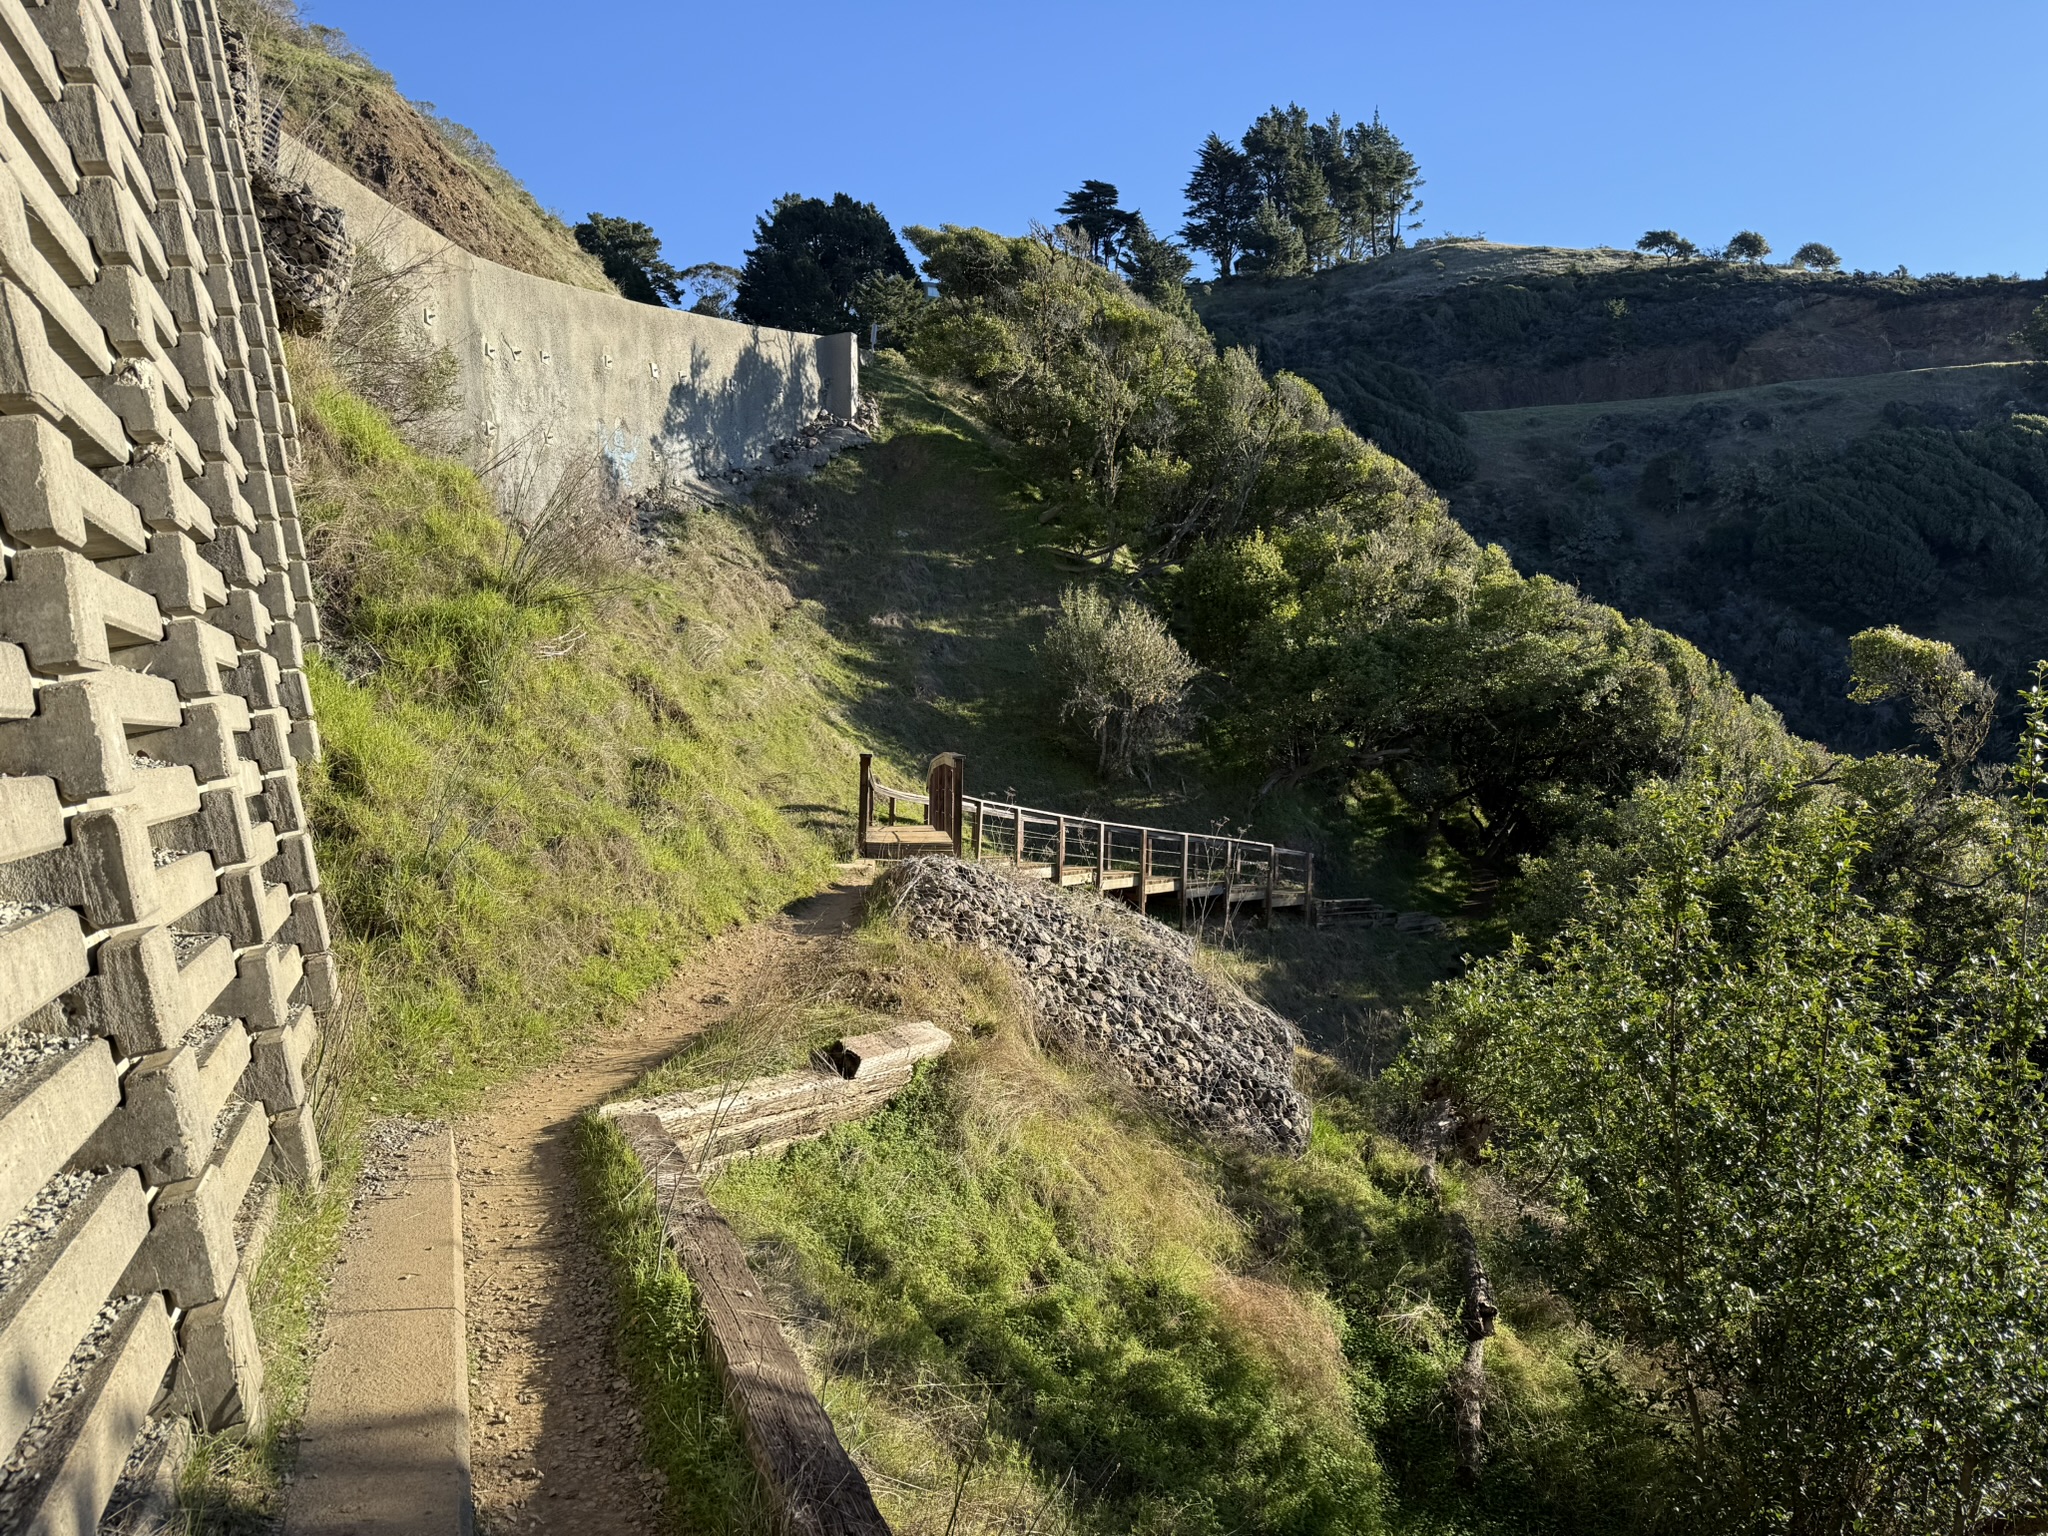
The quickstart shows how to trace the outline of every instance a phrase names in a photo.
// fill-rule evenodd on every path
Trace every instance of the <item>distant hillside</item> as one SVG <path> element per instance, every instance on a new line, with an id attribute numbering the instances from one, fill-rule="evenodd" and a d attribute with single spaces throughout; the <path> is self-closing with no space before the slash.
<path id="1" fill-rule="evenodd" d="M 428 115 L 398 92 L 394 80 L 351 49 L 338 32 L 301 23 L 290 0 L 226 0 L 225 18 L 249 37 L 267 102 L 281 106 L 285 128 L 384 197 L 471 253 L 531 274 L 602 292 L 616 291 L 597 260 L 580 249 L 567 227 L 497 163 L 487 144 L 463 127 Z"/>
<path id="2" fill-rule="evenodd" d="M 1797 731 L 1861 751 L 1904 740 L 1905 722 L 1847 702 L 1847 635 L 1889 621 L 1955 643 L 2009 692 L 2048 649 L 2048 618 L 2037 598 L 2048 557 L 2047 434 L 2014 338 L 2048 283 L 2001 278 L 1904 278 L 1658 260 L 1629 253 L 1457 242 L 1295 280 L 1231 279 L 1197 292 L 1197 308 L 1221 342 L 1256 346 L 1263 364 L 1309 377 L 1355 425 L 1433 479 L 1471 532 L 1507 547 L 1521 565 L 1572 580 L 1590 594 L 1688 636 L 1783 710 Z"/>
<path id="3" fill-rule="evenodd" d="M 1304 372 L 1354 363 L 1361 353 L 1415 370 L 1456 410 L 1482 410 L 1699 393 L 1799 380 L 2019 359 L 2013 337 L 2048 290 L 2048 283 L 1992 277 L 1882 277 L 1701 261 L 1670 263 L 1632 253 L 1460 242 L 1405 250 L 1386 258 L 1297 279 L 1235 278 L 1208 286 L 1195 297 L 1205 323 L 1225 343 L 1257 344 L 1269 365 Z"/>

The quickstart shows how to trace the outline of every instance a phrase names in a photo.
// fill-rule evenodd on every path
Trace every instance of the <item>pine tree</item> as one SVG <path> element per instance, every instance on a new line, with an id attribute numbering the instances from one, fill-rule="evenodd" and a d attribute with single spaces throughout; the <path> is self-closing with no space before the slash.
<path id="1" fill-rule="evenodd" d="M 1126 225 L 1117 262 L 1133 290 L 1160 309 L 1193 321 L 1194 312 L 1185 287 L 1193 265 L 1186 251 L 1177 243 L 1154 234 L 1140 212 L 1132 212 Z"/>
<path id="2" fill-rule="evenodd" d="M 1270 198 L 1261 203 L 1239 267 L 1239 271 L 1277 277 L 1296 276 L 1308 270 L 1308 253 L 1301 231 Z"/>
<path id="3" fill-rule="evenodd" d="M 1189 216 L 1180 233 L 1188 245 L 1214 258 L 1220 276 L 1229 276 L 1254 227 L 1260 201 L 1248 155 L 1212 132 L 1201 146 L 1195 171 L 1184 189 Z"/>
<path id="4" fill-rule="evenodd" d="M 1367 228 L 1366 241 L 1369 255 L 1383 255 L 1405 244 L 1405 231 L 1424 206 L 1416 194 L 1423 185 L 1416 159 L 1376 113 L 1371 123 L 1355 125 L 1347 134 L 1347 154 L 1358 166 Z"/>
<path id="5" fill-rule="evenodd" d="M 1119 207 L 1119 189 L 1112 183 L 1088 178 L 1058 206 L 1057 213 L 1069 225 L 1080 230 L 1088 243 L 1091 259 L 1108 266 L 1116 256 L 1119 242 L 1133 215 Z"/>

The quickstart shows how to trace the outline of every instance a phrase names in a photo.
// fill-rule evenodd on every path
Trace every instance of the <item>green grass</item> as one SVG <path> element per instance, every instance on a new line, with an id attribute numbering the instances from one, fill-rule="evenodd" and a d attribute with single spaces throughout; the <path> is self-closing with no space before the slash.
<path id="1" fill-rule="evenodd" d="M 1628 1395 L 1636 1368 L 1576 1321 L 1535 1276 L 1524 1225 L 1488 1185 L 1453 1189 L 1487 1240 L 1505 1317 L 1490 1353 L 1495 1444 L 1492 1478 L 1477 1496 L 1456 1484 L 1442 1400 L 1444 1377 L 1462 1351 L 1452 1259 L 1411 1157 L 1377 1131 L 1370 1086 L 1321 1059 L 1303 1062 L 1317 1105 L 1313 1146 L 1300 1161 L 1239 1157 L 1185 1138 L 1085 1064 L 1044 1053 L 1034 1044 L 1008 972 L 976 952 L 917 944 L 877 921 L 857 933 L 839 964 L 730 1019 L 632 1092 L 717 1084 L 789 1066 L 820 1038 L 875 1023 L 865 1004 L 943 1023 L 960 1043 L 883 1112 L 776 1157 L 737 1164 L 710 1186 L 790 1326 L 837 1425 L 898 1532 L 1461 1532 L 1642 1530 L 1662 1472 Z M 695 1380 L 649 1398 L 649 1416 L 690 1423 Z M 676 1281 L 643 1263 L 623 1282 L 632 1311 Z M 697 1509 L 684 1530 L 739 1529 L 740 1515 Z"/>
<path id="2" fill-rule="evenodd" d="M 680 1529 L 750 1536 L 773 1530 L 772 1508 L 748 1457 L 737 1424 L 724 1403 L 721 1384 L 704 1340 L 700 1312 L 691 1283 L 666 1248 L 649 1185 L 637 1161 L 612 1123 L 587 1115 L 573 1128 L 573 1151 L 589 1214 L 589 1226 L 611 1273 L 617 1311 L 617 1338 L 624 1367 L 643 1407 L 643 1451 L 665 1478 L 669 1513 Z"/>
<path id="3" fill-rule="evenodd" d="M 616 1016 L 715 931 L 816 889 L 847 836 L 841 804 L 850 797 L 852 755 L 828 701 L 842 664 L 810 615 L 791 600 L 728 518 L 693 512 L 678 553 L 648 570 L 618 567 L 588 589 L 530 591 L 510 578 L 507 538 L 481 486 L 461 467 L 414 453 L 365 406 L 326 384 L 303 392 L 322 467 L 301 496 L 312 540 L 349 606 L 338 652 L 361 676 L 323 664 L 314 683 L 327 752 L 307 784 L 333 915 L 364 1002 L 353 1074 L 377 1108 L 431 1116 L 464 1105 L 487 1083 L 547 1059 L 570 1036 Z"/>

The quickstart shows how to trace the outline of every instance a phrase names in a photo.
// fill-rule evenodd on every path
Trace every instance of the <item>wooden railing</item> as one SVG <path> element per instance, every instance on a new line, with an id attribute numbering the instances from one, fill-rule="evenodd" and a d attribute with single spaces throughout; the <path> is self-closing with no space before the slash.
<path id="1" fill-rule="evenodd" d="M 1185 900 L 1216 899 L 1314 911 L 1314 858 L 1307 852 L 1262 841 L 1076 816 L 964 794 L 964 757 L 949 753 L 935 759 L 925 792 L 889 786 L 874 778 L 871 755 L 862 754 L 860 788 L 861 852 L 887 858 L 946 851 L 970 860 L 999 859 L 1060 885 L 1093 885 L 1097 890 L 1125 892 L 1140 906 L 1152 895 L 1171 894 Z M 907 809 L 919 812 L 913 821 L 900 820 Z"/>

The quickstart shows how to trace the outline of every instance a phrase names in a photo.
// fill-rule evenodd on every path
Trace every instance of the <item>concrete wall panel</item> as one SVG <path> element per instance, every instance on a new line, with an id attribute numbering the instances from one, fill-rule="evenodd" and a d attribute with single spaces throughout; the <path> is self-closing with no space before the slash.
<path id="1" fill-rule="evenodd" d="M 850 419 L 858 400 L 856 337 L 817 337 L 645 305 L 519 272 L 465 252 L 424 224 L 388 204 L 305 146 L 287 138 L 280 153 L 279 170 L 347 213 L 351 238 L 374 245 L 394 267 L 418 264 L 419 322 L 458 359 L 467 424 L 486 456 L 524 449 L 550 461 L 599 452 L 614 488 L 629 493 L 669 484 L 714 481 L 732 469 L 754 467 L 824 410 Z"/>

